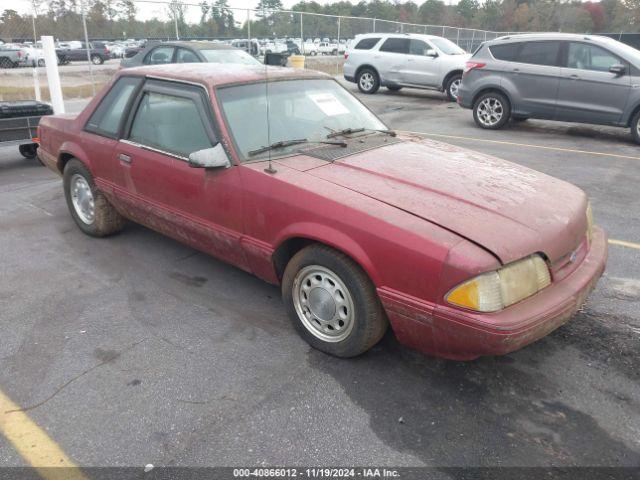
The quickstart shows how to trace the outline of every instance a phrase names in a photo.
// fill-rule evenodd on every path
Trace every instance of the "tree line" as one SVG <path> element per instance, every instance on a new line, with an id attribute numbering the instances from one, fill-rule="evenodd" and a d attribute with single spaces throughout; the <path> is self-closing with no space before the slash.
<path id="1" fill-rule="evenodd" d="M 305 37 L 337 37 L 339 28 L 340 38 L 350 38 L 356 34 L 377 31 L 408 31 L 422 32 L 422 28 L 399 25 L 391 22 L 471 28 L 500 32 L 551 31 L 590 33 L 606 32 L 611 33 L 640 31 L 640 0 L 606 0 L 582 2 L 577 0 L 459 0 L 456 5 L 440 0 L 427 0 L 420 4 L 411 1 L 389 0 L 363 0 L 354 4 L 344 0 L 324 5 L 314 1 L 302 1 L 294 5 L 290 11 L 353 17 L 359 19 L 342 19 L 339 26 L 336 18 L 306 15 L 275 11 L 283 9 L 281 0 L 259 0 L 254 3 L 255 10 L 248 21 L 246 11 L 230 9 L 227 0 L 189 0 L 187 5 L 178 0 L 154 4 L 154 15 L 144 14 L 147 19 L 141 20 L 140 10 L 149 8 L 149 4 L 136 4 L 135 0 L 83 0 L 34 0 L 35 17 L 6 7 L 0 16 L 0 38 L 7 41 L 32 38 L 34 22 L 37 35 L 50 34 L 61 40 L 79 39 L 83 37 L 81 18 L 83 3 L 90 38 L 99 39 L 152 38 L 176 38 L 176 31 L 181 38 L 206 38 L 265 37 L 300 36 L 301 26 Z M 362 17 L 378 19 L 374 23 Z"/>

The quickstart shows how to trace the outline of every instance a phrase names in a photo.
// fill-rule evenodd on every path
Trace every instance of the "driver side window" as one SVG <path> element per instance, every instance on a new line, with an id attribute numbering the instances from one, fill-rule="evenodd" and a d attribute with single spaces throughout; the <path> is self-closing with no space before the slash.
<path id="1" fill-rule="evenodd" d="M 173 58 L 174 48 L 172 47 L 157 47 L 152 50 L 145 58 L 144 63 L 149 65 L 166 64 L 171 63 Z"/>
<path id="2" fill-rule="evenodd" d="M 410 42 L 410 54 L 413 55 L 426 56 L 428 50 L 433 48 L 424 41 L 412 39 Z"/>
<path id="3" fill-rule="evenodd" d="M 620 64 L 624 63 L 619 58 L 610 53 L 606 50 L 597 46 L 585 43 L 577 42 L 570 42 L 568 48 L 567 63 L 567 67 L 571 68 L 596 71 L 607 72 L 612 65 Z"/>

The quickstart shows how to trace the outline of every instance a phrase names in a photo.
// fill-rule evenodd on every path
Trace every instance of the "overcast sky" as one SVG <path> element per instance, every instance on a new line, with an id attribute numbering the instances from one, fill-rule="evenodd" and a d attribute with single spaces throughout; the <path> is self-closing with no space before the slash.
<path id="1" fill-rule="evenodd" d="M 0 13 L 5 9 L 11 8 L 17 10 L 21 13 L 29 13 L 31 9 L 31 0 L 0 0 Z M 228 0 L 229 7 L 242 9 L 255 8 L 258 4 L 258 0 Z M 285 9 L 289 8 L 300 1 L 298 0 L 282 0 Z M 139 10 L 146 11 L 150 10 L 150 6 L 139 3 Z M 335 0 L 315 0 L 321 4 L 325 4 L 334 3 Z M 184 3 L 198 4 L 201 0 L 184 0 Z M 357 0 L 348 0 L 352 3 L 357 3 Z M 158 0 L 161 1 L 170 1 L 168 0 Z"/>

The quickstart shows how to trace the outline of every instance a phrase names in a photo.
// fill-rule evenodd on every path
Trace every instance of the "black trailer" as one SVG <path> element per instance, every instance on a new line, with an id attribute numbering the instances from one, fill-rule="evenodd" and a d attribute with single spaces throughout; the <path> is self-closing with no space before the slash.
<path id="1" fill-rule="evenodd" d="M 0 102 L 0 146 L 10 146 L 14 145 L 18 146 L 20 153 L 26 158 L 35 158 L 38 145 L 37 131 L 37 127 L 42 116 L 54 114 L 50 105 L 45 103 L 29 100 L 30 101 Z"/>

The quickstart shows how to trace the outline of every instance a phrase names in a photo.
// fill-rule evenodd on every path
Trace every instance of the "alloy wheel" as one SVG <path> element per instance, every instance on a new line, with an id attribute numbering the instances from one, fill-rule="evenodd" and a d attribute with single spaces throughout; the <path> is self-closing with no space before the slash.
<path id="1" fill-rule="evenodd" d="M 496 125 L 502 119 L 504 112 L 504 108 L 500 100 L 489 96 L 481 101 L 477 108 L 477 117 L 484 126 L 490 127 Z"/>
<path id="2" fill-rule="evenodd" d="M 372 90 L 375 83 L 374 75 L 369 72 L 364 72 L 366 73 L 361 74 L 359 81 L 360 85 L 363 90 L 368 91 Z"/>

